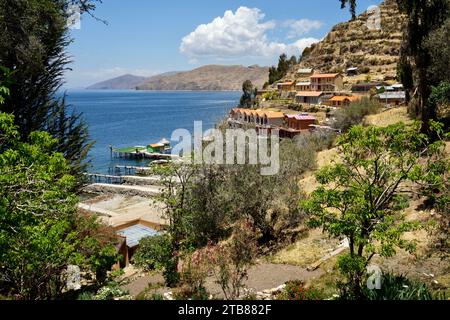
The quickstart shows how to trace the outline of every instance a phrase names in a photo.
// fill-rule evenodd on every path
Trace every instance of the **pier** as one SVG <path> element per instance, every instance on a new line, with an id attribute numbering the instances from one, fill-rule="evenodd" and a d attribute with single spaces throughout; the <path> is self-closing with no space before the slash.
<path id="1" fill-rule="evenodd" d="M 122 176 L 110 175 L 101 174 L 97 174 L 85 173 L 84 175 L 86 176 L 91 183 L 97 183 L 116 184 L 123 184 L 124 180 Z"/>

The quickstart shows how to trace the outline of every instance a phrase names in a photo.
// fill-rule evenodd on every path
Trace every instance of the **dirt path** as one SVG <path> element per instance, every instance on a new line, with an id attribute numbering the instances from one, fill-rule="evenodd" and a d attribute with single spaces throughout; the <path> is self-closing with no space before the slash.
<path id="1" fill-rule="evenodd" d="M 276 264 L 260 262 L 249 270 L 249 277 L 245 284 L 247 288 L 255 292 L 259 292 L 268 289 L 272 289 L 292 280 L 300 280 L 307 281 L 318 277 L 322 275 L 323 271 L 320 269 L 310 272 L 304 268 L 296 266 Z M 149 287 L 149 284 L 154 285 L 162 284 L 164 281 L 162 276 L 160 274 L 156 275 L 150 275 L 138 278 L 122 288 L 128 290 L 131 295 L 135 297 Z M 213 278 L 211 277 L 207 279 L 206 284 L 207 291 L 217 298 L 222 298 L 222 293 L 220 287 L 215 283 Z M 157 290 L 159 293 L 171 291 L 167 289 Z"/>

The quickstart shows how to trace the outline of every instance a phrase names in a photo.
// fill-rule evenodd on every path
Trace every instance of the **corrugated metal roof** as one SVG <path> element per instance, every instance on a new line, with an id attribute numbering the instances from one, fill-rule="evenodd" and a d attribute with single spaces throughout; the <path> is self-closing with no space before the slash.
<path id="1" fill-rule="evenodd" d="M 302 68 L 298 69 L 297 73 L 304 74 L 309 74 L 313 72 L 313 69 L 311 68 Z"/>
<path id="2" fill-rule="evenodd" d="M 296 115 L 286 115 L 286 117 L 290 119 L 303 120 L 311 120 L 315 121 L 316 119 L 315 117 L 308 115 L 304 115 L 298 114 Z"/>
<path id="3" fill-rule="evenodd" d="M 126 240 L 127 246 L 131 248 L 137 246 L 142 239 L 153 236 L 158 235 L 157 231 L 149 227 L 145 226 L 141 224 L 137 224 L 137 225 L 132 226 L 122 230 L 118 231 L 118 234 L 126 238 Z"/>
<path id="4" fill-rule="evenodd" d="M 386 92 L 378 95 L 380 99 L 406 99 L 406 95 L 405 92 L 401 91 L 403 92 Z"/>

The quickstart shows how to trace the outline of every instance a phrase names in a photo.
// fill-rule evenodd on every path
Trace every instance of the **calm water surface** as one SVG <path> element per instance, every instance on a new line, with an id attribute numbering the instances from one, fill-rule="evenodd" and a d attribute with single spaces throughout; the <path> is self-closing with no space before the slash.
<path id="1" fill-rule="evenodd" d="M 194 121 L 203 121 L 203 129 L 213 128 L 215 123 L 226 115 L 230 109 L 236 105 L 239 100 L 241 92 L 164 92 L 142 91 L 100 91 L 76 90 L 67 92 L 67 100 L 78 112 L 82 112 L 89 126 L 89 132 L 91 137 L 96 143 L 91 151 L 92 166 L 89 171 L 99 173 L 108 173 L 109 168 L 119 165 L 147 165 L 148 161 L 134 161 L 119 159 L 111 159 L 109 146 L 122 147 L 145 145 L 157 142 L 163 138 L 170 139 L 173 131 L 179 128 L 187 129 L 193 132 Z"/>

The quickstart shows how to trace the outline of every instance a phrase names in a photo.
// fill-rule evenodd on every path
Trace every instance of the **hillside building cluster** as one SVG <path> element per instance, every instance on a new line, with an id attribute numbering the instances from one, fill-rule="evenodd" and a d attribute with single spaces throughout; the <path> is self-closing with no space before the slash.
<path id="1" fill-rule="evenodd" d="M 359 83 L 352 86 L 350 90 L 344 90 L 344 78 L 342 74 L 338 73 L 315 73 L 313 69 L 302 68 L 297 71 L 297 80 L 288 79 L 278 83 L 277 86 L 278 94 L 281 99 L 291 99 L 300 104 L 316 105 L 332 107 L 343 107 L 364 97 L 373 97 L 388 105 L 399 105 L 405 102 L 405 93 L 401 84 L 389 85 L 384 82 L 373 82 Z M 346 72 L 347 76 L 353 76 L 357 73 L 357 68 L 350 68 Z M 261 91 L 260 96 L 266 92 L 268 91 Z"/>

